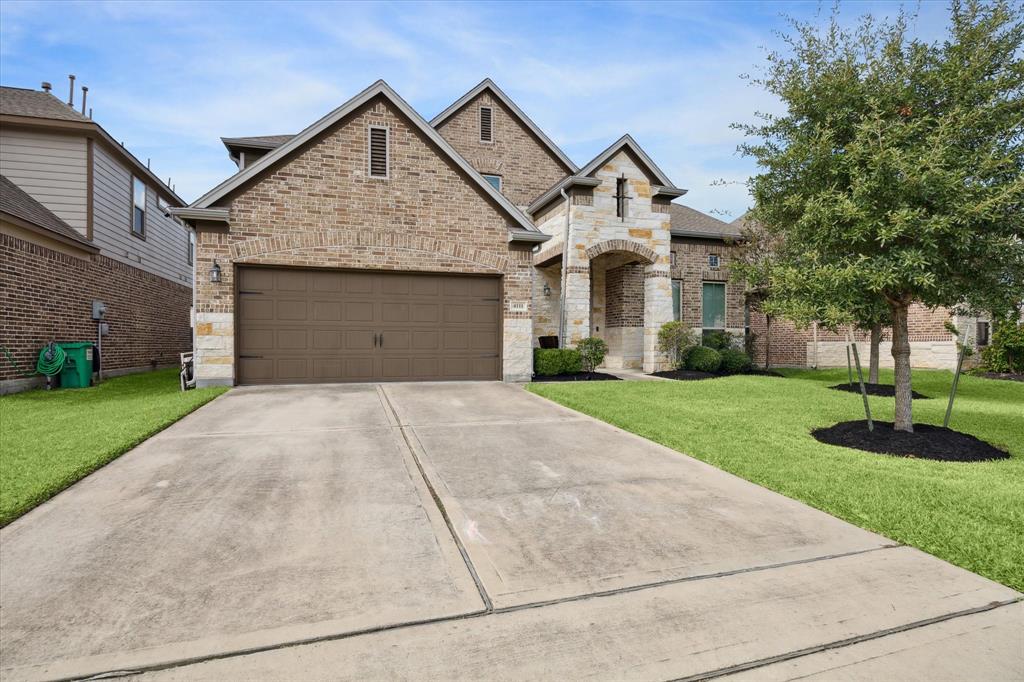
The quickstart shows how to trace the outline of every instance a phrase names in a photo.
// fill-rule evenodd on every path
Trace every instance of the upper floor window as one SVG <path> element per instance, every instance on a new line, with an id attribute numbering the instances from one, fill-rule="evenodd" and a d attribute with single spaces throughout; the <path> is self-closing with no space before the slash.
<path id="1" fill-rule="evenodd" d="M 501 191 L 502 185 L 502 180 L 501 176 L 495 175 L 483 174 L 484 179 L 496 189 L 496 190 Z"/>
<path id="2" fill-rule="evenodd" d="M 369 176 L 377 178 L 387 178 L 389 174 L 389 132 L 387 128 L 378 126 L 370 126 L 369 131 L 368 151 L 369 161 Z"/>
<path id="3" fill-rule="evenodd" d="M 479 110 L 480 124 L 480 142 L 493 142 L 493 111 L 491 107 L 481 106 Z"/>
<path id="4" fill-rule="evenodd" d="M 145 232 L 147 195 L 147 189 L 145 184 L 141 179 L 132 176 L 132 206 L 131 229 L 132 234 L 139 237 L 145 237 Z"/>
<path id="5" fill-rule="evenodd" d="M 718 269 L 720 266 L 720 259 L 718 255 L 714 254 L 710 254 L 708 257 L 708 267 L 712 269 Z"/>
<path id="6" fill-rule="evenodd" d="M 628 195 L 627 197 L 628 181 L 624 176 L 616 179 L 616 189 L 615 193 L 616 205 L 616 216 L 623 220 L 627 215 L 627 211 Z"/>
<path id="7" fill-rule="evenodd" d="M 194 264 L 196 240 L 195 232 L 191 230 L 187 230 L 187 262 L 190 266 Z"/>

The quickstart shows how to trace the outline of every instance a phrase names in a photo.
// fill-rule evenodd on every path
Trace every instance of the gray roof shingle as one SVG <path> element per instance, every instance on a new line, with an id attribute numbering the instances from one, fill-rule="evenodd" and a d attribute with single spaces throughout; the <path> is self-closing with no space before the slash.
<path id="1" fill-rule="evenodd" d="M 28 194 L 5 176 L 0 175 L 0 211 L 52 232 L 58 235 L 95 249 L 91 243 L 83 237 L 73 228 Z"/>
<path id="2" fill-rule="evenodd" d="M 47 119 L 83 122 L 92 122 L 89 118 L 83 115 L 53 95 L 42 91 L 4 86 L 0 86 L 0 114 L 22 116 Z"/>
<path id="3" fill-rule="evenodd" d="M 676 232 L 687 233 L 688 236 L 697 236 L 706 235 L 710 238 L 722 238 L 735 239 L 741 236 L 740 226 L 736 222 L 728 223 L 684 205 L 672 203 L 669 210 L 671 221 L 671 231 Z"/>
<path id="4" fill-rule="evenodd" d="M 244 147 L 249 146 L 261 148 L 275 148 L 292 139 L 295 135 L 270 135 L 266 136 L 230 137 L 221 137 L 222 141 L 226 146 L 233 147 Z"/>

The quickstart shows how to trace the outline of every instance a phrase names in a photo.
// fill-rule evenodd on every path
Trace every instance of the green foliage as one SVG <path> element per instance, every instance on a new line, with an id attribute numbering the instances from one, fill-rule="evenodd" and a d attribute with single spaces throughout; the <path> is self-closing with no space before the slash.
<path id="1" fill-rule="evenodd" d="M 552 376 L 562 374 L 572 374 L 582 370 L 582 361 L 580 352 L 575 349 L 542 349 L 536 348 L 534 352 L 534 373 L 539 376 Z"/>
<path id="2" fill-rule="evenodd" d="M 983 366 L 988 371 L 1005 373 L 1024 373 L 1024 327 L 1019 319 L 1010 318 L 994 321 L 990 344 L 982 349 L 981 353 Z"/>
<path id="3" fill-rule="evenodd" d="M 737 348 L 728 348 L 720 351 L 721 361 L 720 369 L 726 373 L 733 374 L 744 372 L 751 367 L 752 361 L 749 355 L 743 351 Z"/>
<path id="4" fill-rule="evenodd" d="M 720 351 L 733 347 L 733 336 L 727 332 L 719 330 L 715 330 L 703 334 L 702 339 L 702 345 L 709 348 Z"/>
<path id="5" fill-rule="evenodd" d="M 679 321 L 672 321 L 663 324 L 658 333 L 658 350 L 667 356 L 674 369 L 680 369 L 684 367 L 688 353 L 696 345 L 694 331 Z"/>
<path id="6" fill-rule="evenodd" d="M 722 360 L 722 356 L 717 350 L 704 346 L 695 346 L 689 353 L 687 357 L 686 364 L 687 369 L 706 372 L 716 372 L 720 367 Z"/>
<path id="7" fill-rule="evenodd" d="M 578 342 L 576 348 L 579 353 L 583 369 L 588 372 L 593 372 L 603 361 L 608 351 L 608 346 L 604 340 L 596 337 L 589 337 Z"/>

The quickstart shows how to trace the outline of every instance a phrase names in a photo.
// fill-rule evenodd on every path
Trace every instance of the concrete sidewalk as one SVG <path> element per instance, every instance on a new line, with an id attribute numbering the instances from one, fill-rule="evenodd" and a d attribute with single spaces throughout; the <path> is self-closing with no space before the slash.
<path id="1" fill-rule="evenodd" d="M 1024 669 L 1024 619 L 1019 593 L 910 548 L 903 547 L 707 465 L 508 385 L 451 383 L 235 389 L 0 531 L 0 647 L 4 680 L 69 678 L 132 670 L 142 679 L 703 679 L 707 678 L 940 679 L 942 671 L 968 671 L 979 680 L 1019 680 Z"/>

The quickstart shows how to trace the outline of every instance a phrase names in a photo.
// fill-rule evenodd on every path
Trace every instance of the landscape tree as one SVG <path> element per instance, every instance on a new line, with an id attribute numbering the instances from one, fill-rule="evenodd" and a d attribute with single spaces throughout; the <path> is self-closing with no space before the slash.
<path id="1" fill-rule="evenodd" d="M 913 431 L 907 310 L 913 303 L 1000 313 L 1024 298 L 1024 24 L 1020 8 L 1002 0 L 988 4 L 973 0 L 951 4 L 949 34 L 943 42 L 927 43 L 910 35 L 906 13 L 887 23 L 863 16 L 855 30 L 842 29 L 836 9 L 824 27 L 793 21 L 782 51 L 769 53 L 764 73 L 750 80 L 784 102 L 784 115 L 759 114 L 757 123 L 738 126 L 751 138 L 740 150 L 758 161 L 760 172 L 748 183 L 755 202 L 750 217 L 771 240 L 771 256 L 750 272 L 769 293 L 763 305 L 766 312 L 799 319 L 815 319 L 832 328 L 857 323 L 860 313 L 885 308 L 891 326 L 895 381 L 895 429 Z"/>

